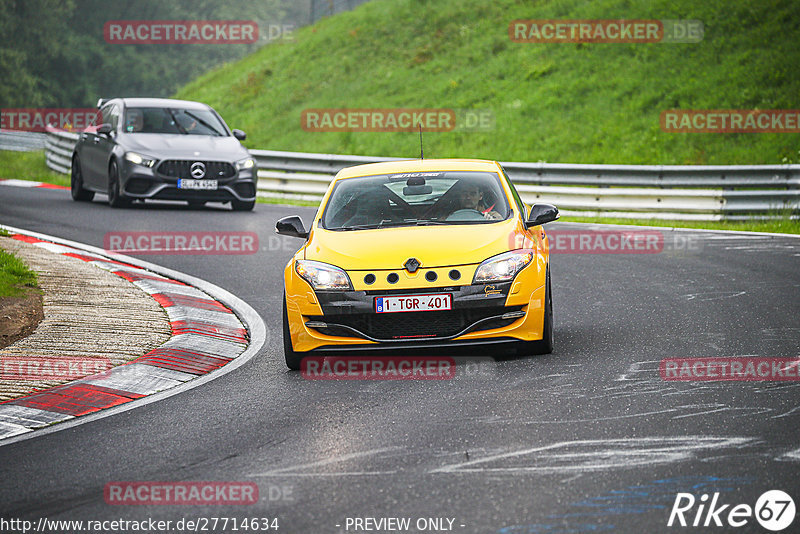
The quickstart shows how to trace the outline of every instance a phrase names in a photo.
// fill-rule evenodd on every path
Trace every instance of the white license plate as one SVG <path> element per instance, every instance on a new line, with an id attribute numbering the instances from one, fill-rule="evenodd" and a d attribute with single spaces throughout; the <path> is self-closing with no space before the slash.
<path id="1" fill-rule="evenodd" d="M 214 190 L 218 189 L 218 180 L 206 180 L 184 179 L 178 179 L 178 188 L 182 189 L 205 190 Z"/>
<path id="2" fill-rule="evenodd" d="M 430 295 L 416 295 L 381 297 L 375 298 L 375 312 L 380 313 L 403 312 L 452 310 L 452 294 L 432 294 Z"/>

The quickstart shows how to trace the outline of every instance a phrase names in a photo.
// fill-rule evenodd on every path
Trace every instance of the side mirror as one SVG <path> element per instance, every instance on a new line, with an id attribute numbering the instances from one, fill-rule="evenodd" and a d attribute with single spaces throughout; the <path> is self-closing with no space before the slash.
<path id="1" fill-rule="evenodd" d="M 294 237 L 307 238 L 309 234 L 305 229 L 300 217 L 296 216 L 287 216 L 277 221 L 275 231 L 279 234 Z"/>
<path id="2" fill-rule="evenodd" d="M 559 211 L 555 206 L 548 204 L 534 204 L 531 209 L 530 213 L 526 222 L 526 226 L 529 227 L 540 225 L 557 220 L 559 217 Z"/>
<path id="3" fill-rule="evenodd" d="M 112 131 L 112 127 L 109 123 L 105 123 L 100 125 L 97 129 L 97 133 L 101 135 L 110 135 Z"/>
<path id="4" fill-rule="evenodd" d="M 240 141 L 242 141 L 246 140 L 246 134 L 244 131 L 237 129 L 233 129 L 232 132 L 233 136 Z"/>

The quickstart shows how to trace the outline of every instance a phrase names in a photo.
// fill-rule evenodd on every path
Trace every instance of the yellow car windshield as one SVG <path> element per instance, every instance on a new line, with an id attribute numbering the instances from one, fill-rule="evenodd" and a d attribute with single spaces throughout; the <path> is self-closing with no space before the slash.
<path id="1" fill-rule="evenodd" d="M 357 230 L 393 226 L 431 225 L 442 224 L 485 224 L 507 219 L 511 212 L 498 175 L 490 172 L 447 171 L 443 172 L 409 172 L 343 179 L 336 183 L 323 213 L 322 226 L 330 230 Z"/>

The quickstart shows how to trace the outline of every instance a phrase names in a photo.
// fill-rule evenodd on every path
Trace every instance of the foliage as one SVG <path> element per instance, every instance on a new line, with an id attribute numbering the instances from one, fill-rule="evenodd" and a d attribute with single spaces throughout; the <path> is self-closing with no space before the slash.
<path id="1" fill-rule="evenodd" d="M 665 133 L 660 128 L 660 112 L 669 109 L 796 109 L 800 85 L 800 49 L 795 40 L 800 3 L 793 0 L 557 0 L 526 1 L 520 0 L 374 0 L 354 9 L 298 30 L 295 42 L 265 47 L 243 59 L 203 75 L 176 93 L 179 97 L 204 101 L 215 107 L 231 125 L 247 131 L 249 147 L 280 150 L 410 157 L 419 154 L 418 135 L 408 133 L 308 132 L 301 129 L 301 112 L 310 108 L 489 108 L 497 118 L 494 131 L 425 133 L 426 155 L 441 157 L 477 157 L 510 161 L 640 164 L 774 164 L 797 155 L 800 134 L 774 133 L 745 134 Z M 705 25 L 705 39 L 695 44 L 564 44 L 526 44 L 510 42 L 507 28 L 513 19 L 700 19 Z"/>

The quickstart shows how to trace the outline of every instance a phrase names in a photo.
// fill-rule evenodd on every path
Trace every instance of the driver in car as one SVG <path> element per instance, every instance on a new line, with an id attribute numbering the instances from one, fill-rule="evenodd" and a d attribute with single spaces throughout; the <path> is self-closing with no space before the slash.
<path id="1" fill-rule="evenodd" d="M 488 206 L 484 205 L 484 194 L 480 187 L 473 183 L 460 183 L 455 186 L 458 188 L 455 192 L 456 193 L 457 205 L 454 211 L 462 210 L 466 209 L 479 211 L 485 219 L 494 220 L 499 220 L 503 218 L 498 212 L 493 210 L 494 205 Z"/>
<path id="2" fill-rule="evenodd" d="M 132 133 L 141 132 L 143 129 L 143 115 L 141 111 L 137 109 L 132 109 L 128 111 L 126 131 Z"/>

